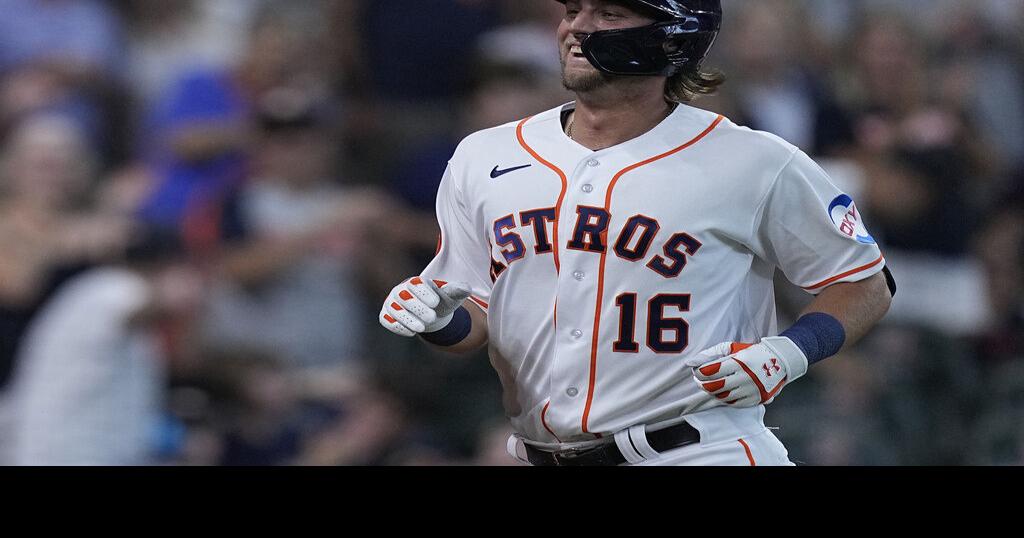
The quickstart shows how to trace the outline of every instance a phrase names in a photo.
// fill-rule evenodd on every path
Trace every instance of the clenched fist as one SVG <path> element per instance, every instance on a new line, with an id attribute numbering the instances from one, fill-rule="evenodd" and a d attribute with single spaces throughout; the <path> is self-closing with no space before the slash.
<path id="1" fill-rule="evenodd" d="M 451 321 L 455 312 L 471 294 L 469 285 L 462 283 L 450 283 L 418 277 L 414 277 L 396 286 L 385 301 L 379 316 L 380 323 L 393 333 L 407 337 L 436 332 L 446 327 Z"/>
<path id="2" fill-rule="evenodd" d="M 685 363 L 694 368 L 694 376 L 697 382 L 704 390 L 729 406 L 744 408 L 770 403 L 784 386 L 804 375 L 808 368 L 808 361 L 803 352 L 788 337 L 772 337 L 763 339 L 757 345 L 726 342 L 707 349 Z"/>

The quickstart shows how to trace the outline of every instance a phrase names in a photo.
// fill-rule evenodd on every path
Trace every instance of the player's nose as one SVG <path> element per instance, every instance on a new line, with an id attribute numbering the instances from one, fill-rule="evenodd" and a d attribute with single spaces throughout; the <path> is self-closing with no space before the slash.
<path id="1" fill-rule="evenodd" d="M 592 14 L 585 10 L 581 10 L 570 22 L 568 28 L 569 32 L 581 40 L 587 35 L 596 31 L 596 21 Z"/>
<path id="2" fill-rule="evenodd" d="M 585 40 L 589 34 L 590 33 L 579 32 L 571 34 L 573 35 L 573 42 L 576 43 L 582 44 Z"/>

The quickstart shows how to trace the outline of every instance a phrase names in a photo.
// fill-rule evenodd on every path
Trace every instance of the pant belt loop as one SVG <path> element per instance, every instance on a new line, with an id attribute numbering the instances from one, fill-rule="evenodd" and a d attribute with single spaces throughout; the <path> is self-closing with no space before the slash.
<path id="1" fill-rule="evenodd" d="M 519 438 L 511 434 L 507 441 L 506 448 L 508 454 L 515 459 L 520 462 L 527 465 L 531 465 L 529 461 L 525 456 L 525 447 L 523 447 L 523 456 L 520 456 L 520 448 L 523 443 Z"/>
<path id="2" fill-rule="evenodd" d="M 619 431 L 614 436 L 615 442 L 619 450 L 626 459 L 628 464 L 636 464 L 644 462 L 647 458 L 640 453 L 633 445 L 630 440 L 630 433 L 631 429 Z"/>
<path id="3" fill-rule="evenodd" d="M 646 459 L 654 459 L 659 457 L 660 453 L 653 449 L 648 442 L 646 434 L 646 425 L 640 424 L 627 429 L 628 435 L 639 454 Z"/>

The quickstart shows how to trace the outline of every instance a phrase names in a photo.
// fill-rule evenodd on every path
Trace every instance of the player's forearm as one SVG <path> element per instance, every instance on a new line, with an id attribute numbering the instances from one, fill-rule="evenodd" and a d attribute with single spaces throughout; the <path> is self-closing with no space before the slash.
<path id="1" fill-rule="evenodd" d="M 835 284 L 826 289 L 801 313 L 801 317 L 815 313 L 823 313 L 835 318 L 842 326 L 845 332 L 844 348 L 856 343 L 872 329 L 888 311 L 892 297 L 883 274 L 879 273 L 860 282 Z"/>
<path id="2" fill-rule="evenodd" d="M 487 328 L 487 318 L 484 312 L 470 300 L 466 300 L 463 306 L 469 314 L 471 325 L 470 331 L 464 339 L 454 345 L 448 346 L 440 346 L 431 343 L 430 345 L 445 352 L 455 354 L 467 354 L 478 350 L 487 344 L 488 339 Z"/>

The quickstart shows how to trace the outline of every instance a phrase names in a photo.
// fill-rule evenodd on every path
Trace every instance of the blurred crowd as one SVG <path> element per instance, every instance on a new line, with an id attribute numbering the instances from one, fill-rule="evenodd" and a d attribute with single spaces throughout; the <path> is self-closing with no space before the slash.
<path id="1" fill-rule="evenodd" d="M 484 353 L 452 358 L 386 332 L 375 323 L 381 300 L 395 283 L 426 266 L 437 243 L 434 197 L 448 158 L 461 138 L 476 130 L 512 121 L 573 99 L 561 88 L 554 32 L 565 8 L 549 0 L 0 0 L 0 288 L 0 464 L 307 465 L 509 464 L 499 383 Z M 710 62 L 730 79 L 721 94 L 694 102 L 757 129 L 773 132 L 808 151 L 859 204 L 900 286 L 891 314 L 864 342 L 819 366 L 769 408 L 766 419 L 798 463 L 817 465 L 1024 464 L 1024 0 L 724 0 L 726 23 Z M 790 322 L 810 297 L 779 281 L 780 326 Z"/>

